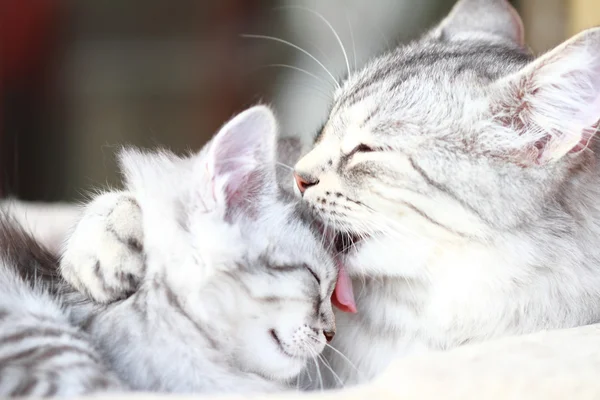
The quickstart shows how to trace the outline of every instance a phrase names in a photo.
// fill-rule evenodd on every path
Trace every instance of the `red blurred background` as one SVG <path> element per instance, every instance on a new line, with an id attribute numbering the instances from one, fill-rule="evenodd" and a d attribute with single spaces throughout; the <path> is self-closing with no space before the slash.
<path id="1" fill-rule="evenodd" d="M 343 42 L 351 69 L 401 40 L 416 36 L 442 17 L 453 6 L 454 0 L 178 0 L 113 1 L 51 0 L 2 0 L 0 4 L 0 196 L 11 195 L 30 200 L 75 200 L 92 187 L 119 183 L 113 154 L 119 145 L 128 144 L 145 147 L 166 146 L 177 152 L 198 148 L 233 114 L 256 102 L 267 102 L 275 106 L 284 134 L 299 135 L 307 140 L 325 116 L 332 91 L 328 73 L 303 53 L 275 41 L 243 39 L 240 34 L 269 35 L 291 41 L 312 53 L 339 79 L 347 73 L 345 57 L 335 37 L 316 12 L 331 23 Z M 569 4 L 594 0 L 522 0 L 516 3 L 524 17 L 530 43 L 535 50 L 544 50 L 566 38 Z M 319 81 L 293 68 L 300 68 L 320 77 Z"/>

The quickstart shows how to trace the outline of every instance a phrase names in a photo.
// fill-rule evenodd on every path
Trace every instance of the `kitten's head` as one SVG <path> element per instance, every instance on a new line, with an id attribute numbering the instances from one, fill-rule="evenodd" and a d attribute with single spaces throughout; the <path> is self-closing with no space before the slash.
<path id="1" fill-rule="evenodd" d="M 284 195 L 277 187 L 275 169 L 276 121 L 268 107 L 257 106 L 239 115 L 226 124 L 201 152 L 186 158 L 179 158 L 167 153 L 143 154 L 134 150 L 122 153 L 121 161 L 128 189 L 135 193 L 144 215 L 144 244 L 147 260 L 146 290 L 166 291 L 165 298 L 187 315 L 202 332 L 217 357 L 244 371 L 256 373 L 269 379 L 286 380 L 298 375 L 308 361 L 319 354 L 336 329 L 330 300 L 337 274 L 333 261 L 322 246 L 320 234 L 301 218 L 303 210 L 294 198 Z"/>
<path id="2" fill-rule="evenodd" d="M 330 115 L 318 135 L 314 148 L 295 165 L 298 192 L 320 218 L 333 228 L 347 234 L 338 236 L 340 246 L 347 252 L 346 261 L 352 274 L 406 274 L 398 264 L 387 258 L 384 265 L 375 261 L 382 252 L 390 252 L 400 243 L 424 244 L 423 249 L 432 249 L 441 241 L 488 240 L 499 232 L 522 226 L 541 217 L 571 175 L 582 171 L 592 155 L 584 150 L 591 142 L 600 113 L 600 29 L 587 30 L 535 60 L 523 45 L 521 20 L 505 0 L 461 0 L 442 23 L 419 40 L 400 47 L 376 59 L 348 79 L 336 93 Z"/>

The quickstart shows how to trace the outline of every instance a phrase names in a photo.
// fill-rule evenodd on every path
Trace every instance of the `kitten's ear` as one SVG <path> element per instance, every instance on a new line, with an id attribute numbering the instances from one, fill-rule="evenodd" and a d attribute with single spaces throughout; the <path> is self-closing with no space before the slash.
<path id="1" fill-rule="evenodd" d="M 516 10 L 511 6 L 507 0 L 459 0 L 445 19 L 430 33 L 430 37 L 448 40 L 459 40 L 480 37 L 500 38 L 511 42 L 520 47 L 524 47 L 524 30 L 522 21 Z"/>
<path id="2" fill-rule="evenodd" d="M 492 96 L 491 107 L 497 121 L 519 134 L 519 139 L 510 145 L 518 147 L 524 163 L 543 163 L 557 160 L 570 152 L 577 152 L 587 147 L 588 143 L 597 130 L 600 117 L 600 28 L 594 28 L 580 33 L 543 56 L 535 60 L 518 72 L 495 83 L 491 90 Z"/>
<path id="3" fill-rule="evenodd" d="M 274 194 L 276 189 L 275 170 L 275 148 L 277 133 L 277 124 L 272 111 L 267 106 L 255 106 L 241 113 L 225 124 L 214 138 L 210 146 L 208 156 L 208 168 L 214 187 L 215 195 L 222 195 L 227 208 L 231 209 L 255 205 L 267 197 Z"/>

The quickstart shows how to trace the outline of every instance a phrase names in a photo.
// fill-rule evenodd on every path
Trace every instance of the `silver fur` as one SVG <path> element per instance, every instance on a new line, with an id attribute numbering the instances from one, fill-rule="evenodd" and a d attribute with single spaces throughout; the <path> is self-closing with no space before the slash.
<path id="1" fill-rule="evenodd" d="M 442 350 L 497 336 L 588 324 L 600 320 L 600 192 L 598 142 L 593 139 L 600 114 L 600 29 L 590 29 L 536 60 L 522 44 L 522 25 L 514 10 L 503 0 L 460 0 L 449 17 L 422 38 L 385 54 L 350 76 L 337 93 L 331 112 L 311 151 L 295 165 L 296 173 L 311 184 L 302 197 L 321 221 L 350 240 L 361 239 L 339 256 L 353 278 L 359 313 L 337 315 L 340 332 L 332 344 L 349 359 L 333 354 L 327 355 L 344 385 L 374 378 L 392 359 L 429 350 Z"/>
<path id="2" fill-rule="evenodd" d="M 261 392 L 282 390 L 292 384 L 305 366 L 319 355 L 325 346 L 325 335 L 336 332 L 330 299 L 337 274 L 333 261 L 320 242 L 321 236 L 301 219 L 302 211 L 297 202 L 278 192 L 275 168 L 276 124 L 267 107 L 254 107 L 231 120 L 200 153 L 181 158 L 167 152 L 144 153 L 133 150 L 124 151 L 120 158 L 126 184 L 126 192 L 109 192 L 99 196 L 87 206 L 80 221 L 68 240 L 61 264 L 62 275 L 76 287 L 105 305 L 93 310 L 87 305 L 74 306 L 75 318 L 92 336 L 112 367 L 134 390 L 196 393 Z"/>
<path id="3" fill-rule="evenodd" d="M 30 237 L 13 221 L 0 212 L 0 395 L 4 397 L 20 397 L 77 396 L 119 391 L 124 391 L 126 387 L 107 366 L 88 335 L 70 323 L 68 310 L 64 308 L 46 284 L 58 278 L 56 273 L 57 259 Z"/>

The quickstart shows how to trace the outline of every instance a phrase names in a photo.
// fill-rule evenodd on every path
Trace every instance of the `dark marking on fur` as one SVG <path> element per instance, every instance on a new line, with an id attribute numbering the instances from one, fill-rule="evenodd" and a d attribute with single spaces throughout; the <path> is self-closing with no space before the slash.
<path id="1" fill-rule="evenodd" d="M 210 335 L 208 331 L 189 316 L 182 307 L 178 297 L 167 285 L 163 285 L 165 296 L 169 305 L 174 308 L 176 312 L 187 319 L 196 329 L 208 342 L 210 346 L 214 349 L 218 349 L 219 345 L 218 341 Z"/>
<path id="2" fill-rule="evenodd" d="M 42 348 L 36 348 L 35 351 L 40 350 L 33 358 L 28 364 L 32 367 L 37 364 L 38 365 L 51 359 L 56 356 L 60 355 L 64 353 L 71 353 L 88 358 L 92 361 L 98 364 L 102 364 L 100 360 L 95 354 L 90 351 L 70 345 L 62 345 L 60 346 L 55 346 L 44 349 Z"/>
<path id="3" fill-rule="evenodd" d="M 98 314 L 89 314 L 81 326 L 81 329 L 86 332 L 90 332 L 90 330 L 95 322 L 97 315 Z"/>
<path id="4" fill-rule="evenodd" d="M 55 381 L 52 381 L 48 383 L 48 388 L 44 394 L 43 397 L 50 397 L 55 396 L 58 391 L 58 386 L 56 382 Z"/>
<path id="5" fill-rule="evenodd" d="M 143 249 L 142 243 L 135 238 L 130 237 L 129 239 L 128 237 L 126 242 L 128 247 L 128 248 L 135 252 L 140 253 L 144 250 Z"/>
<path id="6" fill-rule="evenodd" d="M 369 113 L 365 119 L 364 119 L 360 125 L 360 129 L 365 129 L 368 123 L 377 115 L 378 115 L 381 110 L 381 104 L 377 104 L 377 106 L 371 109 Z"/>
<path id="7" fill-rule="evenodd" d="M 420 174 L 427 184 L 431 186 L 444 193 L 456 201 L 462 206 L 470 211 L 474 214 L 481 220 L 489 224 L 489 222 L 483 216 L 480 212 L 457 196 L 454 192 L 445 186 L 437 182 L 430 178 L 428 174 L 419 166 L 416 163 L 410 156 L 408 159 L 413 169 Z"/>
<path id="8" fill-rule="evenodd" d="M 103 269 L 99 260 L 96 260 L 94 265 L 93 272 L 102 287 L 102 291 L 109 294 L 110 297 L 115 298 L 119 298 L 124 295 L 117 289 L 111 286 L 106 282 Z M 88 291 L 88 295 L 92 296 Z"/>
<path id="9" fill-rule="evenodd" d="M 427 220 L 431 223 L 444 229 L 456 235 L 463 237 L 469 237 L 461 232 L 455 230 L 451 228 L 444 224 L 443 224 L 429 216 L 428 214 L 411 203 L 403 200 L 395 200 L 398 202 L 409 208 L 419 215 Z"/>
<path id="10" fill-rule="evenodd" d="M 314 144 L 318 143 L 322 138 L 323 137 L 325 125 L 327 123 L 324 123 L 318 128 L 313 141 Z"/>
<path id="11" fill-rule="evenodd" d="M 531 55 L 525 50 L 502 44 L 495 44 L 483 41 L 479 43 L 475 42 L 465 46 L 460 43 L 449 42 L 432 46 L 402 46 L 392 51 L 383 58 L 382 67 L 370 70 L 355 83 L 350 90 L 342 94 L 333 107 L 332 114 L 341 109 L 349 107 L 373 94 L 393 93 L 406 81 L 424 74 L 427 69 L 440 68 L 450 68 L 460 62 L 462 66 L 460 73 L 464 73 L 467 69 L 480 79 L 487 81 L 494 80 L 503 75 L 503 71 L 498 68 L 499 61 L 519 65 L 523 65 L 531 60 Z M 391 76 L 396 81 L 387 87 L 382 87 Z M 429 43 L 434 44 L 435 40 Z"/>
<path id="12" fill-rule="evenodd" d="M 108 379 L 104 377 L 100 376 L 95 376 L 90 380 L 89 385 L 89 389 L 90 389 L 94 391 L 103 390 L 107 389 L 111 387 L 113 383 Z"/>
<path id="13" fill-rule="evenodd" d="M 28 327 L 24 330 L 4 337 L 0 337 L 0 345 L 9 345 L 20 342 L 26 339 L 35 338 L 57 338 L 63 336 L 67 336 L 87 343 L 88 338 L 73 329 L 39 328 Z"/>
<path id="14" fill-rule="evenodd" d="M 33 390 L 35 389 L 38 384 L 38 380 L 33 376 L 29 376 L 22 381 L 10 392 L 9 396 L 14 397 L 24 397 L 30 395 Z"/>

